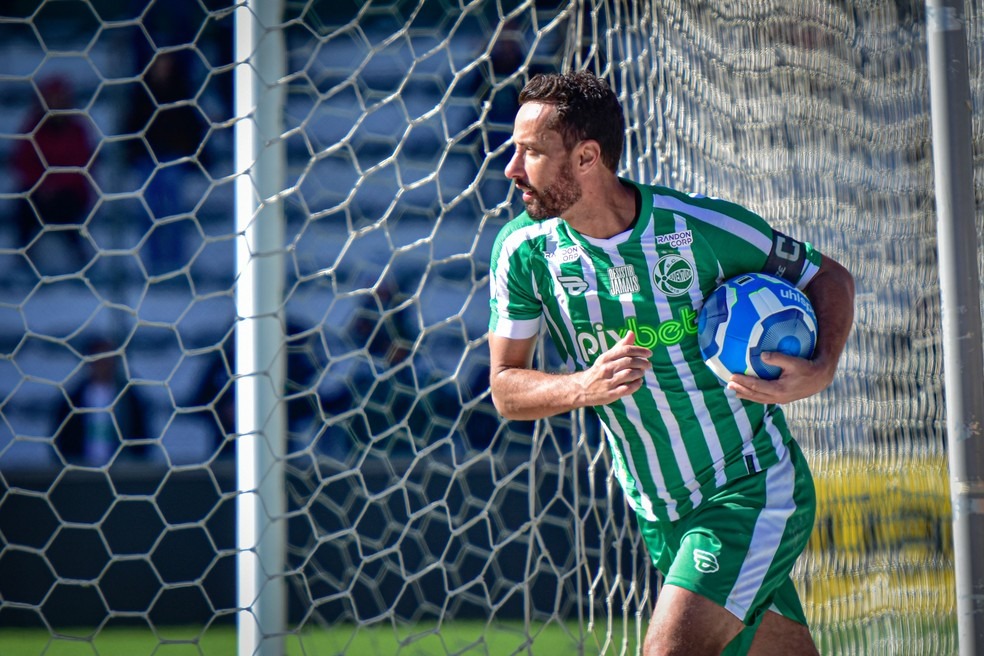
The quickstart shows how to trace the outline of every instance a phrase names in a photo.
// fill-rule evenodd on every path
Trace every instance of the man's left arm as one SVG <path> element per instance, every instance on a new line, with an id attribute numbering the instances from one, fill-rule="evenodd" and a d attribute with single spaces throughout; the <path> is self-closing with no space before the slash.
<path id="1" fill-rule="evenodd" d="M 820 268 L 804 291 L 810 300 L 817 317 L 818 329 L 817 342 L 812 359 L 802 359 L 780 353 L 762 353 L 763 362 L 779 367 L 783 370 L 779 378 L 771 381 L 738 374 L 732 376 L 727 386 L 741 398 L 761 403 L 788 403 L 819 393 L 831 384 L 853 323 L 855 290 L 853 277 L 840 263 L 824 255 Z"/>

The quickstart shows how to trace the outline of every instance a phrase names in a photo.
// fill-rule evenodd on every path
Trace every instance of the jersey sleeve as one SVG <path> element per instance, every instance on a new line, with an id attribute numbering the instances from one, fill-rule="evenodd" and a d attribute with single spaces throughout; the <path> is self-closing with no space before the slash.
<path id="1" fill-rule="evenodd" d="M 500 232 L 493 247 L 490 266 L 490 332 L 500 336 L 516 339 L 525 339 L 538 334 L 542 318 L 542 305 L 534 287 L 534 279 L 532 270 L 533 250 L 522 230 L 523 221 L 515 220 L 505 226 Z"/>
<path id="2" fill-rule="evenodd" d="M 701 226 L 701 231 L 711 244 L 718 256 L 725 279 L 748 272 L 763 272 L 782 278 L 801 289 L 805 288 L 818 271 L 822 260 L 822 255 L 807 242 L 800 241 L 773 229 L 767 221 L 757 214 L 737 204 L 719 199 L 695 195 L 676 195 L 676 202 L 683 202 L 690 206 L 689 214 L 696 219 Z"/>

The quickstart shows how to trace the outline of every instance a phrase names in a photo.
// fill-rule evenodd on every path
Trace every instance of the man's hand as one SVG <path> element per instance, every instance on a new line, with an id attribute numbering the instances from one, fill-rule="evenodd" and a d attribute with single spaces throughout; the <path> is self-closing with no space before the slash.
<path id="1" fill-rule="evenodd" d="M 789 403 L 820 392 L 831 384 L 853 323 L 855 289 L 853 278 L 844 267 L 831 258 L 824 256 L 820 269 L 804 291 L 810 299 L 817 316 L 818 339 L 812 360 L 802 359 L 775 352 L 762 354 L 763 361 L 780 368 L 782 372 L 778 379 L 769 381 L 738 374 L 732 376 L 727 386 L 741 398 L 761 403 Z"/>
<path id="2" fill-rule="evenodd" d="M 635 345 L 635 334 L 630 331 L 609 350 L 601 354 L 588 370 L 581 372 L 579 381 L 586 405 L 595 406 L 605 405 L 635 392 L 644 384 L 644 377 L 652 367 L 650 360 L 652 353 L 650 349 Z"/>
<path id="3" fill-rule="evenodd" d="M 727 387 L 736 392 L 739 398 L 761 403 L 784 404 L 816 394 L 826 388 L 832 381 L 832 369 L 812 360 L 794 357 L 778 352 L 764 352 L 761 357 L 764 363 L 778 367 L 783 371 L 776 380 L 767 380 L 740 374 L 732 375 Z"/>
<path id="4" fill-rule="evenodd" d="M 539 371 L 531 368 L 537 337 L 512 339 L 490 334 L 490 381 L 493 403 L 504 418 L 517 420 L 533 420 L 568 412 L 582 407 L 603 405 L 633 393 L 643 385 L 646 372 L 652 368 L 649 358 L 653 354 L 649 349 L 635 345 L 635 335 L 629 332 L 608 351 L 599 355 L 596 361 L 588 369 L 573 373 L 556 374 Z"/>

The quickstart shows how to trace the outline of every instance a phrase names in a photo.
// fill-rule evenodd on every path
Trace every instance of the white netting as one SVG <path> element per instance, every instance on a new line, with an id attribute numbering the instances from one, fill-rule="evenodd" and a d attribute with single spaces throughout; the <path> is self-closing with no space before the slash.
<path id="1" fill-rule="evenodd" d="M 489 248 L 498 229 L 521 208 L 503 175 L 517 92 L 533 73 L 586 65 L 609 78 L 624 102 L 628 134 L 625 171 L 629 176 L 739 201 L 846 264 L 858 279 L 857 322 L 834 387 L 788 410 L 816 473 L 821 500 L 817 532 L 795 573 L 823 653 L 943 654 L 956 651 L 946 476 L 926 47 L 923 4 L 886 1 L 735 3 L 601 1 L 287 2 L 281 25 L 287 48 L 283 141 L 286 147 L 284 313 L 287 338 L 288 649 L 296 653 L 535 653 L 555 647 L 587 653 L 636 653 L 657 588 L 592 424 L 575 417 L 533 424 L 502 424 L 488 400 L 486 327 Z M 13 0 L 0 9 L 0 212 L 0 424 L 0 639 L 40 655 L 82 645 L 99 653 L 151 653 L 156 648 L 227 654 L 235 611 L 234 339 L 233 6 L 210 0 L 117 3 Z M 970 2 L 966 13 L 974 103 L 984 92 L 982 16 Z M 80 382 L 101 363 L 110 365 L 109 384 L 81 392 Z M 974 123 L 975 170 L 981 170 L 982 127 Z"/>

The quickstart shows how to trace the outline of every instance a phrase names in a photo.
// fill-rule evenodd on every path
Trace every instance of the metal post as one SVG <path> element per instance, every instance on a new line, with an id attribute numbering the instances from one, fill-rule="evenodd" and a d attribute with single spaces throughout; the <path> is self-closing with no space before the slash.
<path id="1" fill-rule="evenodd" d="M 956 596 L 960 656 L 978 656 L 984 653 L 984 554 L 984 406 L 984 349 L 981 318 L 981 282 L 977 262 L 977 234 L 971 142 L 972 109 L 969 84 L 967 41 L 964 25 L 964 0 L 927 0 L 927 23 L 940 278 L 941 287 L 948 444 L 953 513 Z"/>
<path id="2" fill-rule="evenodd" d="M 283 303 L 284 273 L 282 203 L 276 198 L 285 181 L 285 150 L 281 137 L 284 94 L 281 82 L 285 69 L 285 47 L 281 28 L 282 0 L 247 0 L 235 12 L 235 107 L 236 225 L 236 302 L 239 319 L 236 334 L 237 497 L 238 655 L 243 656 L 283 656 L 286 620 L 285 567 L 286 550 L 284 461 L 286 446 L 286 415 L 283 401 L 285 374 Z"/>

